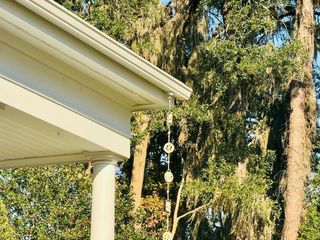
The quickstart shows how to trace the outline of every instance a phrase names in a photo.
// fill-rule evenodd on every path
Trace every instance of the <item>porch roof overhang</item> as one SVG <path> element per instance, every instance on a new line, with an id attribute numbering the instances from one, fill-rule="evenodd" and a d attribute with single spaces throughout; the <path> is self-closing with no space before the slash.
<path id="1" fill-rule="evenodd" d="M 183 100 L 190 96 L 191 89 L 101 32 L 51 0 L 1 0 L 0 5 L 0 136 L 0 168 L 27 166 L 79 161 L 88 161 L 99 153 L 111 152 L 123 157 L 130 156 L 130 111 L 166 107 L 168 92 L 172 92 L 176 98 Z"/>

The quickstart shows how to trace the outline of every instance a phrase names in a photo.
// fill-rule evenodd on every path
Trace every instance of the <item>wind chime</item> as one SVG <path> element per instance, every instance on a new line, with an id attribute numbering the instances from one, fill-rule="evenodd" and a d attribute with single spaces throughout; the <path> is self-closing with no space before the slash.
<path id="1" fill-rule="evenodd" d="M 167 142 L 164 146 L 164 150 L 167 155 L 167 170 L 164 175 L 164 177 L 167 187 L 166 191 L 167 195 L 167 198 L 165 204 L 165 209 L 167 217 L 166 224 L 166 231 L 163 235 L 163 240 L 171 240 L 173 239 L 173 235 L 170 231 L 170 220 L 172 208 L 171 204 L 170 195 L 170 186 L 173 181 L 173 175 L 170 168 L 171 154 L 174 152 L 175 148 L 171 141 L 171 127 L 173 124 L 173 115 L 171 111 L 171 107 L 173 106 L 173 94 L 169 92 L 168 101 L 168 110 L 166 122 L 167 128 L 167 134 L 168 138 Z"/>

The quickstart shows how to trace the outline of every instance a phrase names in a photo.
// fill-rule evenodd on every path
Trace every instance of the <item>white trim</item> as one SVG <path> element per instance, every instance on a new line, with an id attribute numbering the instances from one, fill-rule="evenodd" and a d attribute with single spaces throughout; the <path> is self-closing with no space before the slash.
<path id="1" fill-rule="evenodd" d="M 0 76 L 0 102 L 6 104 L 42 120 L 87 140 L 115 153 L 128 158 L 130 155 L 130 139 L 107 128 L 69 109 L 39 95 L 12 82 L 8 79 L 1 75 Z"/>
<path id="2" fill-rule="evenodd" d="M 78 153 L 74 154 L 61 155 L 49 156 L 32 157 L 24 158 L 20 158 L 12 159 L 0 160 L 0 169 L 11 168 L 28 167 L 41 166 L 45 166 L 57 164 L 62 164 L 78 162 L 78 163 L 82 162 L 86 162 L 91 160 L 91 155 L 87 153 Z"/>
<path id="3" fill-rule="evenodd" d="M 93 161 L 98 157 L 104 156 L 107 159 L 112 156 L 112 160 L 115 164 L 120 161 L 123 161 L 124 158 L 116 154 L 108 152 L 85 152 L 79 153 L 62 155 L 46 156 L 34 157 L 22 158 L 12 159 L 0 160 L 0 169 L 11 168 L 27 167 L 44 166 L 59 164 L 64 164 L 77 162 L 78 163 Z"/>
<path id="4" fill-rule="evenodd" d="M 173 92 L 176 98 L 184 100 L 190 97 L 192 90 L 181 82 L 171 76 L 144 59 L 127 48 L 92 26 L 80 18 L 53 1 L 51 0 L 15 0 L 19 3 L 59 27 L 63 29 L 70 34 L 79 39 L 100 52 L 104 54 L 112 59 L 160 88 L 166 92 Z"/>

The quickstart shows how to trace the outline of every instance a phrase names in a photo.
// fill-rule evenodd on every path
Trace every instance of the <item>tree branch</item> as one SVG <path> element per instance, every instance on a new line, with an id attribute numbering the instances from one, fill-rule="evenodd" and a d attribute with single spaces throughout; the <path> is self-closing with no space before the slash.
<path id="1" fill-rule="evenodd" d="M 191 214 L 195 213 L 200 210 L 208 206 L 209 204 L 210 203 L 206 204 L 205 204 L 190 211 L 182 215 L 177 218 L 178 220 L 178 221 L 183 218 Z"/>
<path id="2" fill-rule="evenodd" d="M 182 190 L 185 182 L 185 178 L 184 173 L 183 175 L 179 189 L 177 195 L 176 203 L 174 212 L 173 219 L 172 231 L 173 236 L 175 235 L 178 225 L 179 221 L 183 218 L 191 214 L 193 214 L 202 209 L 206 207 L 210 204 L 210 202 L 185 213 L 179 216 L 178 215 L 179 205 L 180 207 L 181 196 Z"/>
<path id="3" fill-rule="evenodd" d="M 177 195 L 176 203 L 174 213 L 173 218 L 172 233 L 174 237 L 180 218 L 179 220 L 178 213 L 179 207 L 180 205 L 181 195 L 183 187 L 185 181 L 185 177 L 184 174 L 183 174 L 181 182 Z"/>

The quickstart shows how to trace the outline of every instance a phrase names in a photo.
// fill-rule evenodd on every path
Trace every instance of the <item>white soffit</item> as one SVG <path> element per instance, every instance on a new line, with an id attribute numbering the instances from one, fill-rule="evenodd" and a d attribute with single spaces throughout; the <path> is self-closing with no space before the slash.
<path id="1" fill-rule="evenodd" d="M 11 107 L 7 106 L 5 109 L 0 111 L 0 135 L 2 136 L 0 139 L 0 160 L 9 159 L 21 158 L 25 156 L 43 156 L 69 154 L 87 151 L 103 151 L 104 149 L 86 141 L 79 138 L 75 138 L 69 133 L 61 129 L 24 113 Z"/>

